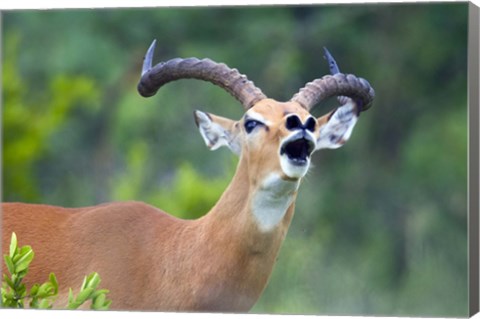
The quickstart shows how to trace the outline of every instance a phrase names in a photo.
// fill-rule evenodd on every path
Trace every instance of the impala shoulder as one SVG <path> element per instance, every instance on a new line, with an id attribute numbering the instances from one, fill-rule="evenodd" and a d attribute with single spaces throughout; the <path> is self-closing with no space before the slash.
<path id="1" fill-rule="evenodd" d="M 110 220 L 113 223 L 120 223 L 141 224 L 146 226 L 148 225 L 152 226 L 155 225 L 165 227 L 166 225 L 183 224 L 189 223 L 188 221 L 177 218 L 152 205 L 139 201 L 127 201 L 125 202 L 115 202 L 93 207 L 93 211 L 85 215 L 89 215 L 95 218 Z"/>
<path id="2" fill-rule="evenodd" d="M 111 214 L 119 216 L 123 215 L 124 216 L 130 215 L 141 216 L 169 216 L 168 214 L 161 210 L 156 207 L 141 201 L 125 201 L 121 202 L 111 202 L 85 208 L 85 212 L 96 214 L 105 214 L 109 215 Z"/>

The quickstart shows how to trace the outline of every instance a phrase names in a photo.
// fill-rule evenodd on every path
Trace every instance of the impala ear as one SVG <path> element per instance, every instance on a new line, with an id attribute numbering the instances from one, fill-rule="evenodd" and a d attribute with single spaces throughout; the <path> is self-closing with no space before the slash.
<path id="1" fill-rule="evenodd" d="M 241 151 L 241 144 L 239 138 L 239 130 L 235 121 L 208 113 L 196 110 L 194 113 L 195 122 L 199 129 L 200 133 L 209 149 L 215 150 L 222 146 L 227 146 L 234 154 L 239 155 Z"/>
<path id="2" fill-rule="evenodd" d="M 354 127 L 358 119 L 358 113 L 356 104 L 352 99 L 347 99 L 346 103 L 335 110 L 316 120 L 320 126 L 317 141 L 317 150 L 327 148 L 334 149 L 343 146 L 350 137 Z"/>

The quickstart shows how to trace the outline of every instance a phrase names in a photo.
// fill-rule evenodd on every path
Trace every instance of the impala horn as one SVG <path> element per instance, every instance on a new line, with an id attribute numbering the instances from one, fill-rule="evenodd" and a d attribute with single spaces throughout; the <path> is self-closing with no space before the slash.
<path id="1" fill-rule="evenodd" d="M 334 96 L 338 96 L 340 104 L 345 104 L 348 98 L 353 99 L 357 104 L 359 108 L 359 112 L 364 111 L 371 107 L 375 94 L 373 89 L 367 80 L 363 79 L 351 74 L 345 74 L 341 73 L 337 64 L 333 57 L 325 47 L 325 57 L 328 61 L 331 74 L 315 80 L 306 84 L 299 92 L 292 97 L 291 101 L 296 102 L 309 111 L 324 99 Z"/>
<path id="2" fill-rule="evenodd" d="M 228 92 L 240 102 L 246 110 L 250 108 L 257 102 L 266 98 L 260 89 L 256 87 L 252 81 L 249 81 L 245 75 L 239 73 L 237 69 L 232 69 L 222 63 L 218 63 L 209 59 L 187 58 L 186 59 L 178 58 L 172 59 L 165 62 L 161 62 L 152 67 L 153 54 L 156 44 L 156 40 L 154 40 L 147 52 L 144 59 L 141 78 L 137 87 L 138 91 L 142 96 L 147 97 L 155 95 L 159 88 L 165 84 L 175 80 L 193 78 L 210 82 L 224 89 Z"/>

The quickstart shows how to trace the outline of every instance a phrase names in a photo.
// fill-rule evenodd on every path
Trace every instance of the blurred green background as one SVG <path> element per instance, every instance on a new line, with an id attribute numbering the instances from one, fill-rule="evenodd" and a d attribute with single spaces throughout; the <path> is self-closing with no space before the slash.
<path id="1" fill-rule="evenodd" d="M 185 80 L 169 84 L 148 100 L 138 96 L 136 89 L 144 53 L 154 38 L 158 40 L 155 62 L 179 56 L 207 57 L 239 69 L 270 97 L 286 101 L 306 83 L 329 72 L 321 47 L 327 46 L 343 70 L 369 79 L 377 93 L 373 108 L 363 114 L 349 142 L 341 149 L 322 151 L 314 155 L 313 168 L 300 188 L 295 215 L 269 284 L 252 313 L 363 315 L 467 316 L 467 40 L 468 3 L 441 3 L 433 4 L 397 4 L 237 7 L 12 11 L 3 13 L 2 53 L 3 109 L 3 200 L 78 206 L 132 199 L 145 201 L 183 218 L 196 218 L 209 210 L 233 176 L 237 159 L 226 148 L 211 153 L 205 146 L 193 122 L 192 109 L 200 109 L 238 120 L 243 113 L 239 103 L 220 88 L 202 81 Z M 328 111 L 336 102 L 332 99 L 313 111 L 318 116 Z"/>

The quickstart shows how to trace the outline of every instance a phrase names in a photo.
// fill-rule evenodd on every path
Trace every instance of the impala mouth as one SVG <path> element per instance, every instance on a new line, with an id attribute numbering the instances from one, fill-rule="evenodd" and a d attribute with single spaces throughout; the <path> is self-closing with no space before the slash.
<path id="1" fill-rule="evenodd" d="M 310 156 L 313 151 L 315 146 L 313 141 L 307 136 L 301 136 L 300 138 L 296 138 L 292 140 L 285 142 L 281 148 L 280 155 L 284 155 L 285 154 L 288 158 L 291 164 L 298 166 L 303 166 L 307 164 Z"/>

